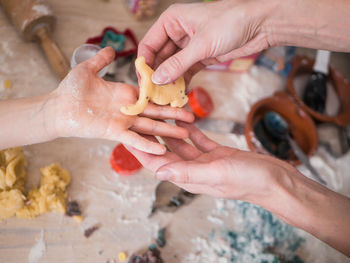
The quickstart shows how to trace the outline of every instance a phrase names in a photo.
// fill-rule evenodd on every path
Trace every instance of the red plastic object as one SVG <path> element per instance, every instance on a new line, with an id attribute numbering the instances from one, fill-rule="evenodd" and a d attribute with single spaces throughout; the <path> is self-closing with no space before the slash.
<path id="1" fill-rule="evenodd" d="M 206 117 L 213 111 L 214 107 L 213 101 L 212 100 L 209 94 L 206 90 L 201 87 L 197 87 L 193 89 L 188 93 L 189 103 L 189 104 L 194 114 L 198 117 L 202 118 Z"/>
<path id="2" fill-rule="evenodd" d="M 118 144 L 114 149 L 110 157 L 110 164 L 114 171 L 121 175 L 127 176 L 135 173 L 141 169 L 143 167 L 141 163 L 125 148 L 123 144 Z"/>
<path id="3" fill-rule="evenodd" d="M 112 27 L 108 27 L 104 28 L 101 34 L 95 37 L 94 37 L 87 39 L 86 43 L 99 45 L 103 39 L 104 35 L 106 31 L 111 31 L 115 33 L 116 34 L 122 34 L 133 43 L 133 47 L 127 50 L 120 51 L 116 51 L 115 60 L 119 57 L 125 57 L 133 54 L 137 55 L 138 42 L 134 34 L 130 29 L 126 29 L 125 31 L 121 32 L 120 32 L 116 29 Z"/>

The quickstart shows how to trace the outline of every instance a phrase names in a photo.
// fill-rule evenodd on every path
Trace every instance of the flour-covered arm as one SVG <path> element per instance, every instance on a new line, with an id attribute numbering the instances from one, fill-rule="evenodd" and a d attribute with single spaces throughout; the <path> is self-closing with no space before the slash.
<path id="1" fill-rule="evenodd" d="M 166 150 L 164 146 L 144 138 L 140 134 L 156 135 L 177 138 L 188 138 L 188 132 L 183 128 L 174 126 L 159 120 L 164 119 L 175 119 L 191 122 L 195 119 L 192 114 L 180 108 L 173 108 L 169 106 L 161 106 L 149 104 L 141 116 L 127 116 L 120 112 L 120 108 L 124 105 L 137 102 L 137 92 L 136 88 L 122 83 L 108 82 L 99 77 L 97 73 L 105 66 L 112 62 L 114 58 L 114 52 L 112 48 L 104 48 L 96 56 L 74 68 L 53 92 L 40 96 L 20 99 L 0 101 L 0 149 L 43 142 L 60 137 L 100 138 L 119 141 L 143 151 L 155 154 L 163 154 Z"/>

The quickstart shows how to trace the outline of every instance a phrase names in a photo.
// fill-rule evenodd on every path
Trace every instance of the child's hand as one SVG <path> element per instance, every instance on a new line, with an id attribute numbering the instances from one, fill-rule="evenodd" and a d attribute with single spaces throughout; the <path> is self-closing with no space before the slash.
<path id="1" fill-rule="evenodd" d="M 186 129 L 168 124 L 158 119 L 175 119 L 190 122 L 194 120 L 193 115 L 183 109 L 166 106 L 159 106 L 152 104 L 148 106 L 141 116 L 128 116 L 121 113 L 120 109 L 123 105 L 135 103 L 137 99 L 137 93 L 136 88 L 121 83 L 108 82 L 97 76 L 98 71 L 113 61 L 114 57 L 114 52 L 112 48 L 105 48 L 92 58 L 75 67 L 60 84 L 57 90 L 52 93 L 55 100 L 55 123 L 53 130 L 58 137 L 66 137 L 70 136 L 90 138 L 101 138 L 113 140 L 117 140 L 145 152 L 156 154 L 163 154 L 166 150 L 164 146 L 144 138 L 139 134 L 144 134 L 164 136 L 176 138 L 188 138 L 188 133 Z"/>

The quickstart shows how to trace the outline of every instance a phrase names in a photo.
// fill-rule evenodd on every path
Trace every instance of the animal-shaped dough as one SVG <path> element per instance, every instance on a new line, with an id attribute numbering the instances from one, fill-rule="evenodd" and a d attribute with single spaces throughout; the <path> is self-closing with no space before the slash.
<path id="1" fill-rule="evenodd" d="M 121 112 L 127 115 L 136 115 L 142 113 L 148 104 L 149 100 L 159 105 L 165 105 L 169 104 L 173 107 L 183 107 L 187 103 L 188 99 L 185 93 L 185 82 L 183 77 L 181 77 L 174 82 L 166 85 L 157 85 L 152 82 L 152 75 L 154 71 L 146 64 L 144 57 L 138 57 L 135 62 L 135 66 L 140 75 L 141 80 L 140 81 L 139 98 L 136 104 L 128 105 L 121 108 Z"/>

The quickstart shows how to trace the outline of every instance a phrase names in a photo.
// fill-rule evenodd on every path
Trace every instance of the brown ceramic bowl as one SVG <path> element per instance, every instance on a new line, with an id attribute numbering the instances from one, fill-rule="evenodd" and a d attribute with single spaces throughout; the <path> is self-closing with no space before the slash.
<path id="1" fill-rule="evenodd" d="M 318 137 L 316 127 L 310 116 L 302 109 L 297 105 L 291 96 L 284 92 L 277 92 L 273 96 L 259 101 L 253 105 L 248 115 L 245 127 L 245 136 L 248 146 L 251 151 L 262 153 L 269 153 L 264 148 L 257 138 L 254 132 L 254 128 L 258 121 L 260 121 L 268 111 L 273 111 L 281 115 L 288 123 L 291 135 L 298 145 L 306 155 L 311 156 L 317 150 L 318 144 Z M 289 154 L 290 158 L 286 161 L 293 165 L 298 165 L 301 163 L 293 153 Z"/>
<path id="2" fill-rule="evenodd" d="M 336 124 L 340 126 L 344 126 L 350 123 L 350 85 L 344 77 L 340 73 L 336 71 L 331 67 L 329 71 L 330 79 L 332 82 L 337 95 L 340 102 L 340 108 L 339 112 L 336 116 L 332 116 L 321 114 L 313 110 L 303 103 L 302 99 L 297 95 L 294 85 L 294 80 L 296 76 L 304 74 L 311 74 L 313 70 L 314 60 L 304 56 L 298 56 L 293 59 L 292 64 L 292 69 L 289 75 L 287 83 L 287 88 L 288 92 L 302 108 L 316 120 L 322 122 L 331 122 Z"/>

